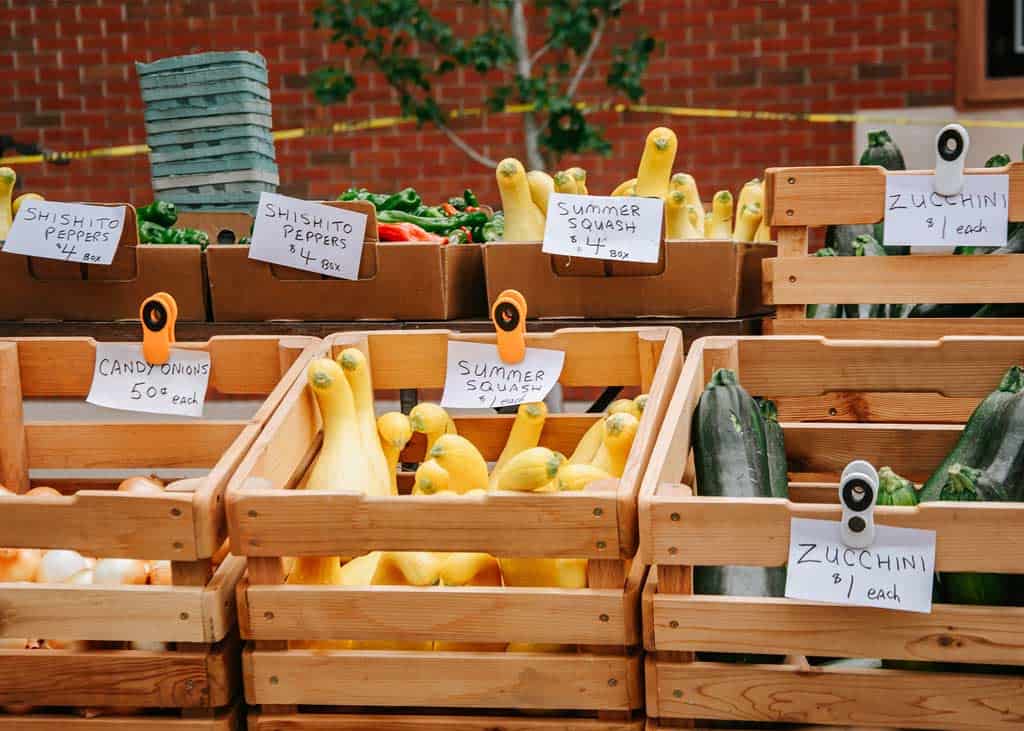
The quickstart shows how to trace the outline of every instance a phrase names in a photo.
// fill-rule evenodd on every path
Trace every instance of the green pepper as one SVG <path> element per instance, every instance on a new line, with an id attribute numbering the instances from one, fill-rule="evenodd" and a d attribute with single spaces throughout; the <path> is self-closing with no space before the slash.
<path id="1" fill-rule="evenodd" d="M 442 218 L 446 217 L 445 212 L 438 206 L 421 206 L 417 210 L 413 212 L 415 215 L 428 218 Z"/>
<path id="2" fill-rule="evenodd" d="M 383 210 L 398 210 L 413 213 L 421 206 L 422 201 L 420 195 L 412 188 L 406 188 L 401 191 L 390 196 L 386 199 L 382 205 L 377 205 L 378 211 Z"/>
<path id="3" fill-rule="evenodd" d="M 463 196 L 463 198 L 467 207 L 479 207 L 479 202 L 474 192 L 470 189 L 465 189 Z"/>
<path id="4" fill-rule="evenodd" d="M 164 226 L 148 221 L 141 221 L 138 226 L 139 230 L 139 238 L 141 243 L 146 244 L 158 244 L 163 242 L 166 230 Z"/>
<path id="5" fill-rule="evenodd" d="M 204 250 L 210 243 L 208 235 L 203 231 L 187 228 L 185 229 L 180 229 L 181 233 L 182 243 L 193 245 L 198 245 Z"/>
<path id="6" fill-rule="evenodd" d="M 471 233 L 465 227 L 456 229 L 447 236 L 449 244 L 461 244 L 470 243 Z"/>
<path id="7" fill-rule="evenodd" d="M 502 241 L 504 236 L 504 226 L 505 222 L 503 212 L 500 211 L 494 214 L 493 218 L 485 223 L 482 228 L 482 240 L 485 242 L 491 242 Z"/>
<path id="8" fill-rule="evenodd" d="M 377 194 L 371 193 L 364 188 L 349 188 L 337 199 L 341 201 L 367 201 L 373 204 L 380 211 L 388 199 L 391 198 L 391 194 Z"/>
<path id="9" fill-rule="evenodd" d="M 465 211 L 466 207 L 466 201 L 464 197 L 459 196 L 457 197 L 452 197 L 447 200 L 447 203 L 459 211 Z"/>
<path id="10" fill-rule="evenodd" d="M 150 204 L 136 210 L 137 218 L 141 221 L 146 221 L 158 224 L 165 227 L 172 226 L 177 220 L 177 215 L 176 206 L 170 202 L 156 200 Z"/>
<path id="11" fill-rule="evenodd" d="M 456 229 L 463 227 L 472 228 L 484 225 L 487 221 L 487 214 L 482 212 L 477 212 L 442 218 L 435 218 L 416 216 L 402 211 L 392 210 L 384 210 L 377 213 L 377 220 L 384 223 L 412 223 L 431 233 L 442 235 L 447 235 Z"/>
<path id="12" fill-rule="evenodd" d="M 164 232 L 164 236 L 161 243 L 166 244 L 181 244 L 186 243 L 185 238 L 185 229 L 166 228 Z"/>
<path id="13" fill-rule="evenodd" d="M 250 245 L 251 241 L 250 237 L 246 236 L 242 236 L 238 241 L 238 245 L 243 245 L 247 246 Z"/>

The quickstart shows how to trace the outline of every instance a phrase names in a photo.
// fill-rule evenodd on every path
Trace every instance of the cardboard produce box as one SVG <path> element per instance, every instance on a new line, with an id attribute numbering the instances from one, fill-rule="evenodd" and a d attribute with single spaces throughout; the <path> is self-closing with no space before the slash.
<path id="1" fill-rule="evenodd" d="M 178 303 L 178 321 L 206 321 L 205 287 L 200 246 L 189 245 L 140 245 L 135 208 L 127 204 L 90 204 L 95 205 L 124 205 L 126 209 L 124 225 L 117 252 L 109 266 L 60 261 L 0 252 L 0 320 L 40 320 L 107 321 L 138 318 L 139 303 L 156 291 L 169 291 Z"/>
<path id="2" fill-rule="evenodd" d="M 623 317 L 737 317 L 749 315 L 764 309 L 761 300 L 761 260 L 775 255 L 775 245 L 700 240 L 663 242 L 661 260 L 655 265 L 553 256 L 543 253 L 541 243 L 499 243 L 483 245 L 488 300 L 494 300 L 503 289 L 519 289 L 529 303 L 530 317 L 618 318 Z"/>
<path id="3" fill-rule="evenodd" d="M 330 278 L 314 273 L 248 259 L 248 246 L 211 245 L 206 252 L 214 321 L 310 320 L 317 321 L 374 320 L 445 320 L 486 315 L 487 309 L 481 246 L 473 244 L 443 245 L 428 242 L 378 243 L 376 220 L 372 204 L 361 202 L 328 202 L 333 206 L 365 213 L 368 217 L 358 281 Z"/>

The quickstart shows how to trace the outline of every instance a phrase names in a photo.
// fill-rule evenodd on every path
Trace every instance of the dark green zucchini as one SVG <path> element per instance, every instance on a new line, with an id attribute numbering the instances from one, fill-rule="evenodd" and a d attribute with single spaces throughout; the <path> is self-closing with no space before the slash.
<path id="1" fill-rule="evenodd" d="M 771 492 L 772 496 L 778 498 L 788 498 L 788 467 L 785 448 L 783 431 L 778 420 L 777 407 L 774 401 L 764 399 L 757 399 L 763 422 L 765 434 Z"/>
<path id="2" fill-rule="evenodd" d="M 835 304 L 809 304 L 806 308 L 806 317 L 809 319 L 831 319 L 842 318 L 844 306 Z M 835 250 L 829 247 L 825 247 L 817 251 L 815 256 L 822 257 L 834 257 L 838 255 Z"/>
<path id="3" fill-rule="evenodd" d="M 836 225 L 827 227 L 825 238 L 825 247 L 834 250 L 837 256 L 855 256 L 854 241 L 859 235 L 874 235 L 875 229 L 874 224 L 852 224 L 850 225 Z"/>
<path id="4" fill-rule="evenodd" d="M 694 456 L 697 480 L 697 490 L 699 495 L 750 498 L 771 498 L 770 474 L 764 425 L 759 408 L 753 398 L 739 385 L 735 371 L 719 368 L 713 374 L 698 403 L 693 422 Z M 737 566 L 699 566 L 694 568 L 694 590 L 696 594 L 742 596 L 783 596 L 785 588 L 785 568 L 768 568 Z M 699 657 L 706 660 L 754 663 L 777 662 L 780 658 L 772 656 L 726 653 L 701 653 Z"/>
<path id="5" fill-rule="evenodd" d="M 900 149 L 895 144 L 886 130 L 879 130 L 868 134 L 868 144 L 859 161 L 859 165 L 877 165 L 889 170 L 897 171 L 907 169 Z"/>
<path id="6" fill-rule="evenodd" d="M 948 469 L 955 463 L 986 465 L 998 447 L 1002 436 L 1002 416 L 1004 411 L 1013 401 L 1016 395 L 1024 389 L 1024 370 L 1019 366 L 1011 366 L 1004 375 L 996 389 L 982 400 L 970 416 L 956 445 L 924 484 L 919 497 L 921 502 L 937 501 L 946 481 Z"/>
<path id="7" fill-rule="evenodd" d="M 989 573 L 967 572 L 942 572 L 940 576 L 941 589 L 946 603 L 996 606 L 1008 604 L 1012 596 L 1013 576 Z M 977 485 L 983 473 L 977 469 L 956 463 L 947 470 L 947 479 L 941 490 L 940 499 L 944 501 L 971 502 L 985 501 Z"/>
<path id="8" fill-rule="evenodd" d="M 1024 303 L 996 303 L 985 305 L 975 312 L 971 317 L 1020 317 L 1024 316 Z"/>
<path id="9" fill-rule="evenodd" d="M 850 318 L 883 318 L 887 316 L 887 304 L 848 304 L 844 306 L 845 317 Z M 853 247 L 855 256 L 886 256 L 886 250 L 875 238 L 872 234 L 862 234 L 855 237 Z"/>
<path id="10" fill-rule="evenodd" d="M 1013 396 L 997 417 L 1001 436 L 996 442 L 996 447 L 978 467 L 981 472 L 977 475 L 967 472 L 981 501 L 1018 501 L 1021 497 L 1021 487 L 1024 482 L 1024 391 Z"/>
<path id="11" fill-rule="evenodd" d="M 878 470 L 879 482 L 879 492 L 876 505 L 883 506 L 914 506 L 918 504 L 917 493 L 913 482 L 897 474 L 889 467 L 883 467 Z"/>
<path id="12" fill-rule="evenodd" d="M 991 156 L 984 164 L 984 168 L 990 168 L 1005 167 L 1011 163 L 1010 155 L 1003 153 Z"/>
<path id="13" fill-rule="evenodd" d="M 982 305 L 978 304 L 959 304 L 941 303 L 939 304 L 918 304 L 913 306 L 908 316 L 912 318 L 945 318 L 972 317 L 974 314 Z"/>

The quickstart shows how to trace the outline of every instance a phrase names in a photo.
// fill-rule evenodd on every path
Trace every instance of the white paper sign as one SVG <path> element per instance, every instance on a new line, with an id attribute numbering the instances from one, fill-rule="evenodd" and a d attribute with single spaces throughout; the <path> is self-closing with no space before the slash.
<path id="1" fill-rule="evenodd" d="M 558 381 L 564 362 L 564 352 L 555 350 L 527 348 L 524 360 L 514 366 L 503 362 L 495 345 L 455 341 L 448 343 L 446 379 L 441 405 L 447 408 L 493 408 L 542 401 Z"/>
<path id="2" fill-rule="evenodd" d="M 260 198 L 249 250 L 248 258 L 349 280 L 357 280 L 362 252 L 367 218 L 364 214 L 266 192 L 262 192 Z"/>
<path id="3" fill-rule="evenodd" d="M 97 343 L 92 385 L 87 399 L 89 403 L 114 409 L 163 414 L 201 417 L 210 373 L 210 356 L 207 352 L 176 349 L 172 347 L 168 363 L 161 365 L 151 365 L 144 358 L 141 343 L 125 344 Z"/>
<path id="4" fill-rule="evenodd" d="M 1007 241 L 1008 210 L 1008 175 L 964 175 L 965 186 L 961 193 L 944 197 L 934 191 L 934 174 L 915 175 L 888 175 L 886 179 L 886 198 L 884 226 L 884 245 L 909 245 L 931 249 L 943 249 L 958 246 L 1003 246 Z"/>
<path id="5" fill-rule="evenodd" d="M 876 525 L 876 542 L 867 549 L 848 548 L 842 541 L 839 522 L 793 518 L 791 525 L 790 547 L 785 597 L 834 604 L 885 608 L 905 611 L 927 613 L 931 611 L 936 539 L 934 531 L 901 528 Z"/>
<path id="6" fill-rule="evenodd" d="M 100 206 L 39 200 L 29 200 L 23 202 L 9 231 L 3 247 L 4 252 L 73 262 L 108 265 L 112 262 L 123 230 L 126 210 L 124 206 Z"/>
<path id="7" fill-rule="evenodd" d="M 658 262 L 663 228 L 664 202 L 658 198 L 592 196 L 552 193 L 549 200 L 542 251 L 546 253 L 586 258 L 653 263 Z"/>

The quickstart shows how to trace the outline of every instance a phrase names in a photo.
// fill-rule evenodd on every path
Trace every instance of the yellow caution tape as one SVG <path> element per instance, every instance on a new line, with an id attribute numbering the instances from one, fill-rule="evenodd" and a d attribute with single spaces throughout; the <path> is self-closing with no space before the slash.
<path id="1" fill-rule="evenodd" d="M 806 113 L 632 104 L 606 102 L 595 105 L 580 103 L 576 107 L 589 111 L 610 109 L 618 113 L 628 112 L 656 114 L 679 117 L 802 122 L 820 124 L 846 124 L 861 123 L 906 126 L 943 126 L 951 120 L 918 118 L 903 116 L 856 113 Z M 52 152 L 43 154 L 0 157 L 0 165 L 20 165 L 97 158 L 113 158 L 147 154 L 151 151 L 147 144 L 118 146 L 66 152 Z M 275 141 L 388 128 L 417 123 L 415 117 L 392 117 L 364 119 L 356 122 L 338 122 L 326 127 L 314 128 L 297 128 L 273 131 L 272 137 Z M 1004 129 L 1024 129 L 1024 121 L 966 119 L 957 121 L 965 127 Z M 492 112 L 481 107 L 452 109 L 447 115 L 452 119 L 479 117 Z M 507 105 L 500 114 L 521 114 L 534 110 L 531 104 Z"/>

